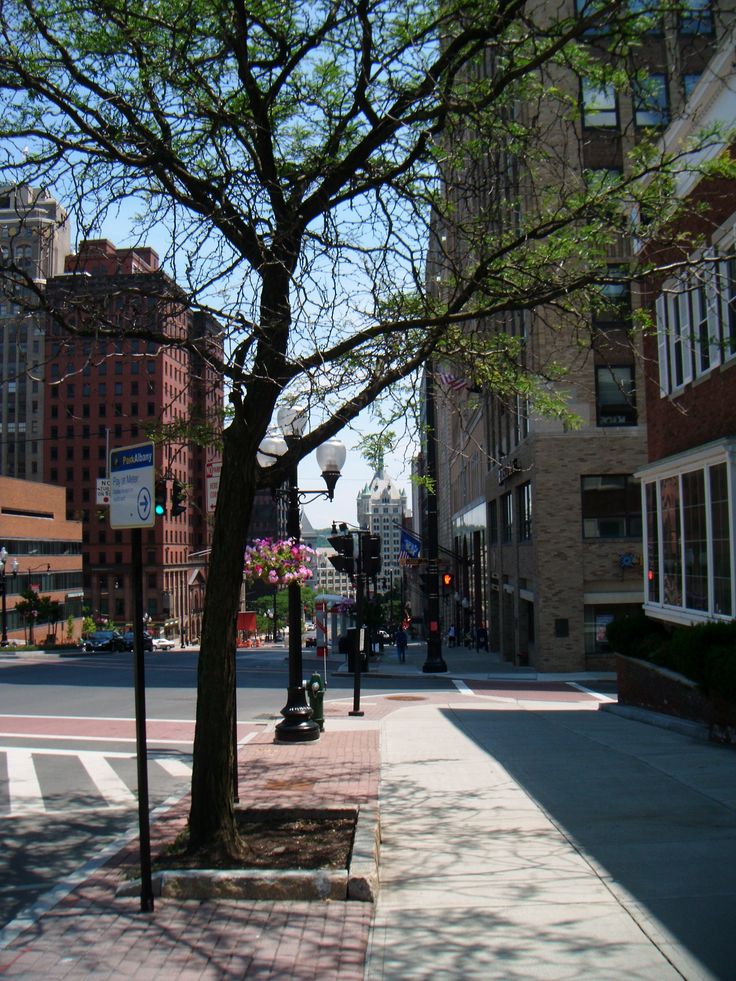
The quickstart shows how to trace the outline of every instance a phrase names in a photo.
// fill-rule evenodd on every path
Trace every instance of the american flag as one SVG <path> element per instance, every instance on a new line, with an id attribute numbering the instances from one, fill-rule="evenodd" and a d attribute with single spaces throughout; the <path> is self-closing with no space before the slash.
<path id="1" fill-rule="evenodd" d="M 466 378 L 459 378 L 446 372 L 440 371 L 437 376 L 440 383 L 449 390 L 456 391 L 461 391 L 465 389 L 470 388 L 470 384 Z"/>

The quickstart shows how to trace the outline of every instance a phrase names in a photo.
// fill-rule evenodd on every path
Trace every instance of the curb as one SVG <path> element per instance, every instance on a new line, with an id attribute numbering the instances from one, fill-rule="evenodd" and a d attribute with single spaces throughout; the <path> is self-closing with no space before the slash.
<path id="1" fill-rule="evenodd" d="M 379 879 L 378 872 L 380 843 L 378 807 L 360 805 L 357 809 L 356 826 L 348 869 L 271 870 L 267 869 L 224 870 L 172 870 L 155 873 L 152 877 L 152 889 L 155 897 L 182 899 L 299 900 L 306 901 L 347 900 L 375 903 L 377 899 Z M 116 897 L 129 897 L 141 895 L 141 883 L 140 879 L 123 882 L 116 890 Z"/>
<path id="2" fill-rule="evenodd" d="M 635 706 L 612 702 L 599 705 L 599 711 L 606 711 L 634 721 L 679 733 L 697 740 L 706 742 L 710 742 L 709 729 L 705 724 Z"/>

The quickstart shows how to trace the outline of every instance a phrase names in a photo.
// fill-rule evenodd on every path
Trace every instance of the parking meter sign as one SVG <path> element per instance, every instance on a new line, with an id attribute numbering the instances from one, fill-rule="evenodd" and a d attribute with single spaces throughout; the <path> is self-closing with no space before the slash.
<path id="1" fill-rule="evenodd" d="M 155 525 L 154 498 L 155 470 L 154 463 L 154 444 L 150 442 L 111 450 L 109 471 L 111 484 L 110 511 L 110 527 L 115 528 L 149 528 Z"/>

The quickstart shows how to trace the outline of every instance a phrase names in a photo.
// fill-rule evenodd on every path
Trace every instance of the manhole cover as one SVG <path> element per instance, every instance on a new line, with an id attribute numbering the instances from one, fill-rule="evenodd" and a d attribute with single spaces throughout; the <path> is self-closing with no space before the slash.
<path id="1" fill-rule="evenodd" d="M 426 700 L 423 696 L 407 695 L 391 695 L 385 697 L 389 700 L 414 701 L 419 701 Z"/>
<path id="2" fill-rule="evenodd" d="M 314 786 L 316 780 L 300 780 L 274 779 L 268 781 L 265 785 L 265 789 L 272 790 L 311 790 Z"/>

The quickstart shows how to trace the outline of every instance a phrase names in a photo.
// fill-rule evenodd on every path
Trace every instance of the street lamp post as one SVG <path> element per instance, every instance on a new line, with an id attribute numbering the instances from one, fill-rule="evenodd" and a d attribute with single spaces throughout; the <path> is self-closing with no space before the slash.
<path id="1" fill-rule="evenodd" d="M 8 645 L 6 595 L 7 597 L 7 562 L 9 555 L 7 549 L 3 546 L 0 550 L 0 589 L 2 604 L 1 610 L 2 614 L 2 636 L 0 640 L 0 646 L 4 647 Z M 18 571 L 18 561 L 14 559 L 10 570 L 13 575 Z"/>
<path id="2" fill-rule="evenodd" d="M 320 734 L 320 727 L 312 718 L 312 711 L 308 703 L 302 675 L 301 618 L 302 614 L 301 589 L 298 580 L 288 584 L 289 672 L 286 706 L 281 710 L 283 719 L 275 728 L 277 738 L 282 741 L 299 742 L 317 740 Z M 296 543 L 300 538 L 300 499 L 307 497 L 327 496 L 331 501 L 346 455 L 346 448 L 342 442 L 333 438 L 316 449 L 317 460 L 328 491 L 301 491 L 298 486 L 298 461 L 296 456 L 289 470 L 285 492 L 287 504 L 287 535 Z M 277 414 L 277 423 L 284 436 L 268 436 L 259 444 L 258 463 L 265 467 L 272 466 L 278 458 L 297 445 L 302 438 L 307 419 L 304 411 L 294 408 L 282 407 Z"/>

